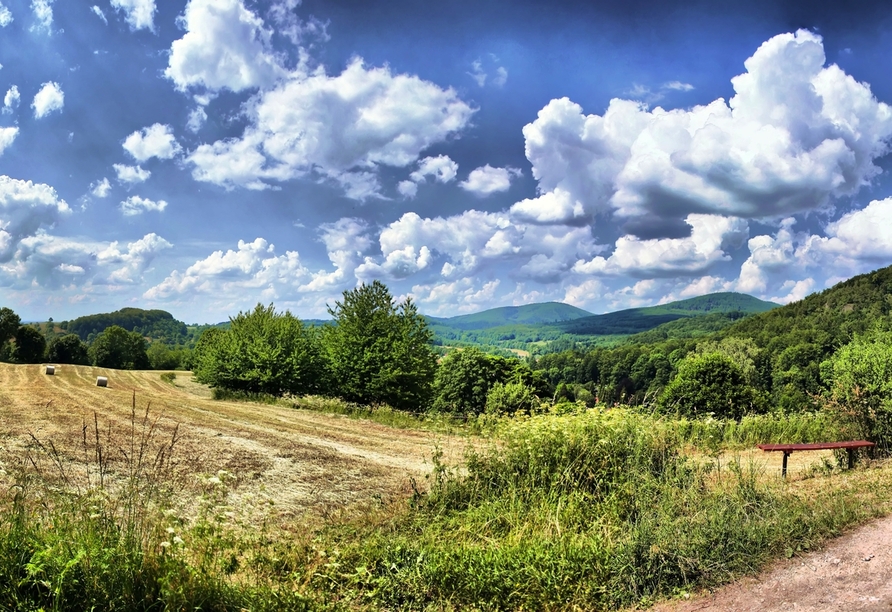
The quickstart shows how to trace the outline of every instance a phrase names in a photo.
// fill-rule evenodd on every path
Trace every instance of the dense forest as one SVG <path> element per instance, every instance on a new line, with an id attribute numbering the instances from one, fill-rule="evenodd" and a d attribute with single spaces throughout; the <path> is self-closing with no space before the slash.
<path id="1" fill-rule="evenodd" d="M 790 411 L 807 409 L 813 406 L 817 396 L 827 390 L 829 382 L 829 360 L 834 353 L 864 334 L 889 330 L 892 307 L 892 266 L 856 277 L 795 303 L 741 319 L 728 326 L 719 316 L 709 315 L 719 329 L 711 334 L 683 333 L 684 319 L 627 338 L 620 346 L 583 351 L 577 350 L 544 355 L 533 359 L 532 368 L 541 371 L 552 385 L 582 386 L 602 401 L 641 403 L 656 399 L 677 373 L 684 359 L 715 353 L 724 354 L 746 372 L 748 383 L 764 397 L 764 404 Z"/>

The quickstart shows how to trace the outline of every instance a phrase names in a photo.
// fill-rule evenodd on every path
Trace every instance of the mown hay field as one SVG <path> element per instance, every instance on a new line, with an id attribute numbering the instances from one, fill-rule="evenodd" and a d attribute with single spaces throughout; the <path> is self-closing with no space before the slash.
<path id="1" fill-rule="evenodd" d="M 133 419 L 141 423 L 148 408 L 148 422 L 156 424 L 155 436 L 162 440 L 178 428 L 173 458 L 184 471 L 199 475 L 212 475 L 224 470 L 235 478 L 236 494 L 246 500 L 263 499 L 274 502 L 274 514 L 286 524 L 302 519 L 311 520 L 372 502 L 403 496 L 411 492 L 411 479 L 421 480 L 431 467 L 429 460 L 436 446 L 444 450 L 447 457 L 460 457 L 465 445 L 464 439 L 423 431 L 392 428 L 370 421 L 277 405 L 213 400 L 207 388 L 192 382 L 190 372 L 176 372 L 173 382 L 164 382 L 159 371 L 121 371 L 85 366 L 61 365 L 52 376 L 46 375 L 44 366 L 0 364 L 0 466 L 10 473 L 10 461 L 21 460 L 36 443 L 52 444 L 62 457 L 63 468 L 77 473 L 77 467 L 96 463 L 92 453 L 84 449 L 85 426 L 92 446 L 96 423 L 106 451 L 106 460 L 123 466 Z M 96 387 L 96 376 L 108 376 L 108 388 Z M 192 495 L 189 478 L 183 479 L 183 495 Z"/>

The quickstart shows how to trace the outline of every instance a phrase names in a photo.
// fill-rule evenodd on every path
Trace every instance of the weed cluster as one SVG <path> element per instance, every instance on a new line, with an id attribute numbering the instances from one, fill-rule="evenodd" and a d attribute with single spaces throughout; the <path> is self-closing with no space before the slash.
<path id="1" fill-rule="evenodd" d="M 803 549 L 844 526 L 888 508 L 889 494 L 881 495 L 876 503 L 856 503 L 825 484 L 816 504 L 814 494 L 803 495 L 778 480 L 764 478 L 750 465 L 693 460 L 681 452 L 685 444 L 673 422 L 614 408 L 567 415 L 546 414 L 508 421 L 488 449 L 470 452 L 461 472 L 437 464 L 428 494 L 416 494 L 411 511 L 356 535 L 354 530 L 337 537 L 337 569 L 317 571 L 319 588 L 337 583 L 341 593 L 354 593 L 357 599 L 390 608 L 465 607 L 500 609 L 609 609 L 642 603 L 690 589 L 716 584 L 752 571 L 774 555 Z"/>

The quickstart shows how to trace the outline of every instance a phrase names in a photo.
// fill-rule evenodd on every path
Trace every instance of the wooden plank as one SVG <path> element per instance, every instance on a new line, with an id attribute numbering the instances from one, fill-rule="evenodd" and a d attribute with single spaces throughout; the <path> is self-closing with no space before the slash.
<path id="1" fill-rule="evenodd" d="M 856 441 L 829 442 L 821 443 L 781 444 L 760 444 L 756 446 L 765 452 L 780 451 L 786 453 L 797 451 L 820 450 L 847 449 L 865 448 L 875 446 L 875 443 L 863 440 Z"/>

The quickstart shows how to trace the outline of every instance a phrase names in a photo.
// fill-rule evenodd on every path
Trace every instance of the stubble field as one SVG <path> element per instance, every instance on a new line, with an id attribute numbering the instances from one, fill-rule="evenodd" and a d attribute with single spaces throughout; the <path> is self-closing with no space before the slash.
<path id="1" fill-rule="evenodd" d="M 0 364 L 0 463 L 9 478 L 11 464 L 33 454 L 39 445 L 48 450 L 51 444 L 61 459 L 61 468 L 52 458 L 44 460 L 48 474 L 64 468 L 75 479 L 96 463 L 94 440 L 97 426 L 106 464 L 124 466 L 132 434 L 139 439 L 152 427 L 156 446 L 168 443 L 176 428 L 177 439 L 171 454 L 182 477 L 182 493 L 186 499 L 200 486 L 198 476 L 212 476 L 223 470 L 234 482 L 234 493 L 247 503 L 272 502 L 273 514 L 285 524 L 308 521 L 409 494 L 414 480 L 423 482 L 434 448 L 442 449 L 446 457 L 460 457 L 465 443 L 462 438 L 423 431 L 392 428 L 371 421 L 275 405 L 212 400 L 208 389 L 191 381 L 190 372 L 179 372 L 172 383 L 164 382 L 157 371 L 120 371 L 84 366 L 61 366 L 52 377 L 44 374 L 44 366 Z M 108 376 L 108 388 L 96 387 L 96 376 Z"/>

